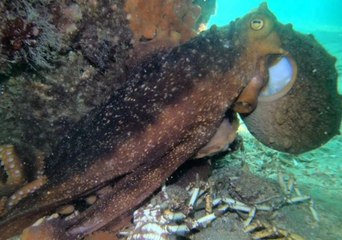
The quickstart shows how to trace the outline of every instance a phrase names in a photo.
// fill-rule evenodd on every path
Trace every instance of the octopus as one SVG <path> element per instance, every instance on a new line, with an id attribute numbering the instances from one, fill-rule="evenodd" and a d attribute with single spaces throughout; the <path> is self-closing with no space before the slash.
<path id="1" fill-rule="evenodd" d="M 130 67 L 128 81 L 105 102 L 80 120 L 65 136 L 58 146 L 47 159 L 43 180 L 28 188 L 39 188 L 25 197 L 9 204 L 7 199 L 1 200 L 2 211 L 0 221 L 0 239 L 6 239 L 20 233 L 38 219 L 52 213 L 56 208 L 76 200 L 101 192 L 101 197 L 92 205 L 70 219 L 57 218 L 24 230 L 38 239 L 80 239 L 96 231 L 106 229 L 118 229 L 136 208 L 155 191 L 187 160 L 205 157 L 225 149 L 234 138 L 236 127 L 236 114 L 240 114 L 250 131 L 263 143 L 278 150 L 293 153 L 300 153 L 319 147 L 337 134 L 341 120 L 340 97 L 337 92 L 336 60 L 310 35 L 304 35 L 293 30 L 292 26 L 280 24 L 265 4 L 261 4 L 259 8 L 221 28 L 215 26 L 169 51 L 153 54 L 140 63 Z M 8 176 L 6 188 L 16 180 L 8 167 L 12 165 L 7 156 L 13 153 L 7 148 L 0 153 Z"/>

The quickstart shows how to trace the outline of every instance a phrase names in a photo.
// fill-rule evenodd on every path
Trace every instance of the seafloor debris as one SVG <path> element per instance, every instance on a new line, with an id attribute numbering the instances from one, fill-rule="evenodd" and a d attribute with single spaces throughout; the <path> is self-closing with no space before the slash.
<path id="1" fill-rule="evenodd" d="M 245 234 L 246 238 L 259 239 L 281 239 L 300 240 L 305 239 L 285 226 L 278 227 L 274 217 L 279 211 L 289 205 L 305 203 L 309 202 L 309 208 L 313 207 L 311 198 L 301 194 L 292 176 L 286 181 L 284 175 L 280 174 L 278 183 L 270 183 L 255 176 L 245 170 L 221 170 L 214 172 L 213 176 L 206 183 L 198 180 L 191 183 L 185 188 L 175 184 L 165 187 L 144 206 L 134 212 L 133 226 L 120 231 L 119 238 L 134 240 L 147 239 L 170 239 L 176 236 L 190 236 L 195 240 L 197 235 L 203 229 L 214 227 L 218 218 L 230 218 L 237 222 L 240 227 L 240 234 Z M 72 220 L 85 208 L 84 204 L 91 205 L 101 194 L 105 194 L 106 189 L 99 191 L 97 197 L 93 195 L 84 199 L 83 204 L 79 201 L 73 205 L 67 205 L 63 208 L 58 208 L 56 213 L 39 220 L 29 228 L 25 229 L 22 235 L 23 239 L 36 239 L 45 236 L 51 237 L 56 236 L 65 236 L 57 230 L 64 220 Z M 101 239 L 105 237 L 109 239 L 116 239 L 115 233 L 99 231 L 89 235 L 84 239 Z M 245 185 L 247 180 L 248 184 L 255 183 L 250 189 L 255 188 L 255 192 L 244 193 L 249 190 Z M 318 218 L 317 211 L 312 212 L 314 219 Z"/>
<path id="2" fill-rule="evenodd" d="M 250 233 L 252 233 L 252 238 L 255 239 L 278 239 L 297 240 L 304 240 L 304 238 L 299 235 L 294 233 L 290 233 L 290 232 L 284 229 L 278 228 L 268 223 L 257 220 L 258 221 L 256 221 L 245 228 L 245 232 Z"/>
<path id="3" fill-rule="evenodd" d="M 305 238 L 297 234 L 283 228 L 279 228 L 269 221 L 272 215 L 279 209 L 287 205 L 295 204 L 308 201 L 310 197 L 302 195 L 297 195 L 299 190 L 293 183 L 293 180 L 289 181 L 285 192 L 282 185 L 285 182 L 282 175 L 280 175 L 279 187 L 284 191 L 284 195 L 279 195 L 271 196 L 264 201 L 254 201 L 254 204 L 248 203 L 244 203 L 230 197 L 220 197 L 218 192 L 213 192 L 214 185 L 220 183 L 220 181 L 214 182 L 190 184 L 186 191 L 189 198 L 179 201 L 176 208 L 174 204 L 170 205 L 172 198 L 168 194 L 168 187 L 164 187 L 163 189 L 150 203 L 134 212 L 133 226 L 120 232 L 121 237 L 129 240 L 150 239 L 169 239 L 174 236 L 188 236 L 194 233 L 194 229 L 200 229 L 210 227 L 218 217 L 222 216 L 231 212 L 235 212 L 239 214 L 244 226 L 244 232 L 249 234 L 254 239 L 279 239 L 302 240 Z M 292 190 L 297 194 L 292 197 Z M 293 189 L 288 192 L 289 188 Z M 266 211 L 266 215 L 262 213 Z"/>

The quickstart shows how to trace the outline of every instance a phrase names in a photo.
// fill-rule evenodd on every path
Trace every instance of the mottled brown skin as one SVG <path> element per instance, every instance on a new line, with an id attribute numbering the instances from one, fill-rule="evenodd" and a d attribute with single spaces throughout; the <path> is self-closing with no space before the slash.
<path id="1" fill-rule="evenodd" d="M 329 54 L 314 38 L 312 35 L 306 35 L 293 31 L 292 26 L 288 25 L 285 26 L 277 23 L 274 28 L 282 37 L 280 38 L 282 47 L 293 60 L 297 68 L 297 77 L 291 89 L 283 97 L 275 98 L 259 97 L 256 109 L 250 114 L 243 115 L 243 119 L 251 133 L 260 141 L 266 145 L 280 151 L 297 154 L 302 153 L 320 147 L 334 136 L 339 134 L 342 110 L 342 99 L 337 90 L 337 79 L 338 75 L 335 67 L 336 59 Z"/>
<path id="2" fill-rule="evenodd" d="M 104 197 L 71 221 L 58 220 L 50 231 L 51 238 L 60 239 L 76 239 L 108 225 L 120 223 L 122 216 L 127 216 L 127 212 L 135 208 L 152 193 L 184 162 L 195 155 L 214 135 L 226 113 L 235 103 L 241 103 L 238 98 L 244 87 L 256 76 L 263 81 L 267 80 L 265 69 L 266 58 L 271 54 L 283 54 L 279 33 L 274 27 L 276 18 L 263 6 L 258 9 L 258 13 L 265 17 L 270 25 L 256 35 L 250 27 L 250 22 L 254 17 L 253 13 L 221 29 L 214 28 L 167 53 L 153 56 L 131 69 L 128 83 L 106 102 L 79 122 L 73 131 L 68 134 L 48 160 L 46 172 L 49 182 L 30 197 L 23 200 L 1 218 L 0 227 L 1 239 L 20 233 L 22 229 L 59 206 L 93 192 L 109 184 L 114 186 Z"/>

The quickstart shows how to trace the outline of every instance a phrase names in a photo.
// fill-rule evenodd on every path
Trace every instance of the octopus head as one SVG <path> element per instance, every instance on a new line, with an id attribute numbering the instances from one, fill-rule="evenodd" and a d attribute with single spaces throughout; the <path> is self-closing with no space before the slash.
<path id="1" fill-rule="evenodd" d="M 321 146 L 339 132 L 341 120 L 341 98 L 337 90 L 337 72 L 335 66 L 336 59 L 329 54 L 311 35 L 304 35 L 293 30 L 291 25 L 284 25 L 276 21 L 275 16 L 267 9 L 267 5 L 263 4 L 255 11 L 245 17 L 244 21 L 249 21 L 246 37 L 248 42 L 247 47 L 248 56 L 257 60 L 259 64 L 259 72 L 251 79 L 235 104 L 234 109 L 239 112 L 251 133 L 264 144 L 281 151 L 292 153 L 301 153 Z M 259 39 L 263 39 L 267 44 L 260 43 Z"/>

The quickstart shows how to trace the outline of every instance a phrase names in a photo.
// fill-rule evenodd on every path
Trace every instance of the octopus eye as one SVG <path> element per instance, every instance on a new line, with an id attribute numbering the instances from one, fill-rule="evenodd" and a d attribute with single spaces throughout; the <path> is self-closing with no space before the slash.
<path id="1" fill-rule="evenodd" d="M 250 25 L 252 29 L 257 31 L 262 29 L 264 26 L 264 21 L 261 19 L 253 19 L 250 23 Z"/>
<path id="2" fill-rule="evenodd" d="M 269 77 L 267 85 L 264 87 L 259 96 L 259 100 L 272 100 L 277 99 L 285 95 L 292 87 L 296 79 L 297 71 L 297 67 L 294 61 L 290 57 L 286 56 L 274 56 L 269 63 L 268 72 Z"/>

